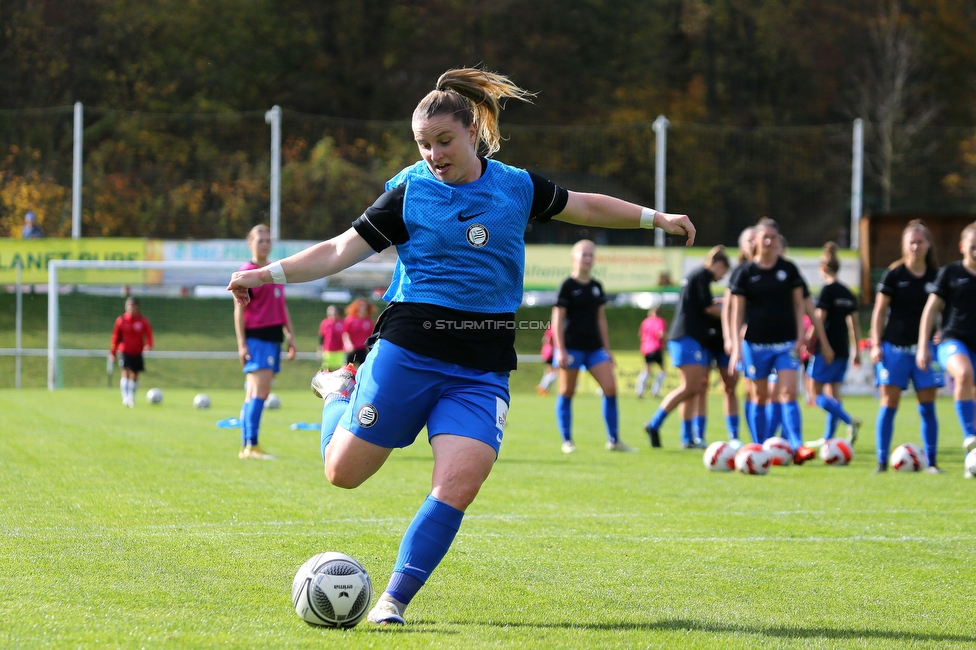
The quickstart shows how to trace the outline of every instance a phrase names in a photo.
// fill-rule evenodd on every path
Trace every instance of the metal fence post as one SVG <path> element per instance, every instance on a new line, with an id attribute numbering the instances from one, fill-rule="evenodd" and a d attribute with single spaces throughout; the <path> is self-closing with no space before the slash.
<path id="1" fill-rule="evenodd" d="M 864 135 L 863 120 L 859 118 L 854 120 L 853 125 L 852 168 L 851 197 L 851 205 L 850 248 L 854 250 L 859 250 L 859 223 L 862 217 L 863 197 L 863 170 L 864 148 Z"/>
<path id="2" fill-rule="evenodd" d="M 656 135 L 655 168 L 655 211 L 665 212 L 665 191 L 666 163 L 667 131 L 670 123 L 665 116 L 659 115 L 652 124 Z M 665 243 L 665 233 L 661 228 L 655 228 L 655 247 L 663 247 Z"/>
<path id="3" fill-rule="evenodd" d="M 271 148 L 270 227 L 271 241 L 278 241 L 280 234 L 280 175 L 281 153 L 281 116 L 282 112 L 280 106 L 276 105 L 265 113 L 265 122 L 271 125 Z"/>
<path id="4" fill-rule="evenodd" d="M 81 236 L 81 209 L 83 161 L 82 157 L 83 131 L 83 106 L 82 102 L 76 102 L 74 106 L 73 151 L 72 196 L 72 238 L 78 240 Z"/>

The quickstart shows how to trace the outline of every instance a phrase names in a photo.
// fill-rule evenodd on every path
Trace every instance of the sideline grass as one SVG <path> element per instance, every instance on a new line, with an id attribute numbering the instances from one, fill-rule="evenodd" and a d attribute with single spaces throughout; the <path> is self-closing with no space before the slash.
<path id="1" fill-rule="evenodd" d="M 400 536 L 429 489 L 430 451 L 423 441 L 395 454 L 377 476 L 353 492 L 331 488 L 322 477 L 315 432 L 288 430 L 290 422 L 317 420 L 319 408 L 307 391 L 281 391 L 282 410 L 266 411 L 261 443 L 280 458 L 274 462 L 239 461 L 237 432 L 214 428 L 216 419 L 236 415 L 242 391 L 209 391 L 215 406 L 207 412 L 192 409 L 193 390 L 167 389 L 162 406 L 122 409 L 116 389 L 0 390 L 0 532 L 0 647 L 271 647 L 480 648 L 791 647 L 842 648 L 972 647 L 976 640 L 970 554 L 973 550 L 976 481 L 962 480 L 962 450 L 951 402 L 939 402 L 944 475 L 875 475 L 871 431 L 859 441 L 853 465 L 839 469 L 818 463 L 775 469 L 766 478 L 707 473 L 698 453 L 676 449 L 676 422 L 665 425 L 665 449 L 650 451 L 639 429 L 654 403 L 621 396 L 624 439 L 642 448 L 636 455 L 604 452 L 598 398 L 583 394 L 575 400 L 577 454 L 560 454 L 551 400 L 516 392 L 500 458 L 450 553 L 408 611 L 407 628 L 336 631 L 305 626 L 290 609 L 290 582 L 299 564 L 316 552 L 339 549 L 363 561 L 379 591 L 386 583 Z M 908 401 L 899 412 L 896 442 L 918 441 L 918 416 Z M 867 422 L 873 422 L 875 403 L 865 398 L 846 402 Z M 814 409 L 803 409 L 807 432 L 819 431 L 823 419 Z M 721 438 L 721 417 L 711 418 L 710 438 Z"/>

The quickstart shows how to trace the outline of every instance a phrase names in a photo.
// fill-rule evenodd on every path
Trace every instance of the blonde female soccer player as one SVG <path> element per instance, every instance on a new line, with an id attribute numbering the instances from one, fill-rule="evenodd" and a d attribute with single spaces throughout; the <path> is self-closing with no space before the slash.
<path id="1" fill-rule="evenodd" d="M 349 369 L 315 376 L 313 388 L 325 398 L 321 443 L 327 479 L 337 486 L 354 489 L 379 470 L 395 448 L 411 445 L 425 425 L 433 455 L 432 488 L 403 537 L 390 580 L 367 619 L 376 624 L 404 624 L 404 611 L 450 548 L 465 512 L 489 476 L 502 442 L 509 401 L 508 376 L 515 367 L 515 312 L 523 299 L 524 231 L 528 221 L 545 222 L 553 218 L 576 224 L 619 228 L 658 227 L 694 241 L 695 229 L 687 216 L 666 214 L 604 195 L 569 192 L 538 176 L 488 158 L 500 148 L 498 118 L 504 99 L 526 99 L 528 94 L 505 77 L 477 69 L 447 71 L 413 111 L 412 130 L 422 160 L 398 173 L 387 185 L 387 190 L 345 233 L 265 268 L 234 273 L 228 288 L 239 302 L 248 302 L 247 288 L 270 282 L 303 282 L 334 274 L 394 244 L 399 254 L 391 285 L 385 297 L 390 304 L 376 325 L 378 340 L 355 375 Z"/>

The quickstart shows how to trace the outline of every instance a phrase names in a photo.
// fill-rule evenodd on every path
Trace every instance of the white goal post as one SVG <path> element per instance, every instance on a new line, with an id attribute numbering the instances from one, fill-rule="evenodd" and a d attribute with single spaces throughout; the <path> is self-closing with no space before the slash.
<path id="1" fill-rule="evenodd" d="M 62 350 L 59 343 L 60 319 L 59 303 L 60 291 L 59 272 L 67 269 L 109 271 L 131 271 L 154 270 L 187 275 L 195 271 L 211 276 L 211 284 L 227 282 L 232 272 L 240 268 L 242 261 L 175 261 L 119 260 L 113 261 L 91 260 L 51 260 L 48 264 L 48 295 L 47 382 L 49 391 L 57 389 L 59 361 L 62 356 L 107 357 L 105 349 L 97 350 L 76 349 Z M 236 359 L 238 355 L 236 351 L 150 351 L 146 355 L 161 358 L 196 359 Z M 371 279 L 381 276 L 388 282 L 394 266 L 393 262 L 367 262 L 357 264 L 342 273 L 355 277 L 356 273 Z M 298 358 L 311 360 L 320 359 L 320 352 L 297 353 Z M 137 282 L 119 281 L 112 284 L 136 286 Z M 85 285 L 84 281 L 73 281 L 68 284 Z"/>

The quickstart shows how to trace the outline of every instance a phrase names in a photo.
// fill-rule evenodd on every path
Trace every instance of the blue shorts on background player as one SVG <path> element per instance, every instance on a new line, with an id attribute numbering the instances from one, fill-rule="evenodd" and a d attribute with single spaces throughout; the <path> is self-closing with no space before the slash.
<path id="1" fill-rule="evenodd" d="M 959 246 L 963 259 L 941 268 L 934 281 L 926 286 L 929 293 L 921 321 L 919 333 L 919 345 L 928 340 L 938 314 L 942 314 L 942 341 L 938 349 L 938 362 L 953 379 L 953 397 L 956 411 L 963 435 L 963 447 L 968 452 L 976 448 L 976 403 L 973 399 L 974 389 L 974 352 L 976 348 L 976 262 L 976 222 L 965 227 L 961 233 Z M 932 361 L 931 348 L 922 345 L 916 352 L 916 365 L 920 368 L 928 367 Z"/>
<path id="2" fill-rule="evenodd" d="M 922 315 L 928 298 L 926 285 L 935 280 L 938 268 L 934 258 L 931 234 L 922 220 L 913 220 L 908 223 L 901 236 L 902 258 L 888 268 L 878 285 L 871 320 L 871 358 L 876 370 L 876 382 L 880 390 L 880 407 L 876 422 L 877 473 L 886 471 L 894 429 L 895 418 L 902 394 L 911 382 L 915 390 L 921 422 L 921 438 L 931 472 L 940 472 L 937 463 L 938 430 L 935 403 L 938 388 L 943 385 L 942 372 L 930 364 L 918 368 L 916 360 Z M 930 340 L 925 340 L 922 345 L 924 356 L 932 357 Z"/>
<path id="3" fill-rule="evenodd" d="M 707 373 L 711 363 L 711 355 L 705 347 L 716 328 L 721 329 L 721 305 L 712 297 L 711 284 L 721 279 L 728 272 L 730 264 L 724 248 L 719 246 L 710 250 L 701 267 L 690 272 L 686 277 L 679 295 L 668 336 L 668 351 L 674 366 L 678 369 L 680 384 L 666 396 L 645 426 L 652 447 L 661 447 L 660 429 L 671 411 L 679 407 L 681 416 L 680 437 L 682 449 L 697 448 L 702 445 L 707 427 L 703 412 L 699 417 L 697 410 L 700 395 L 707 390 Z"/>

